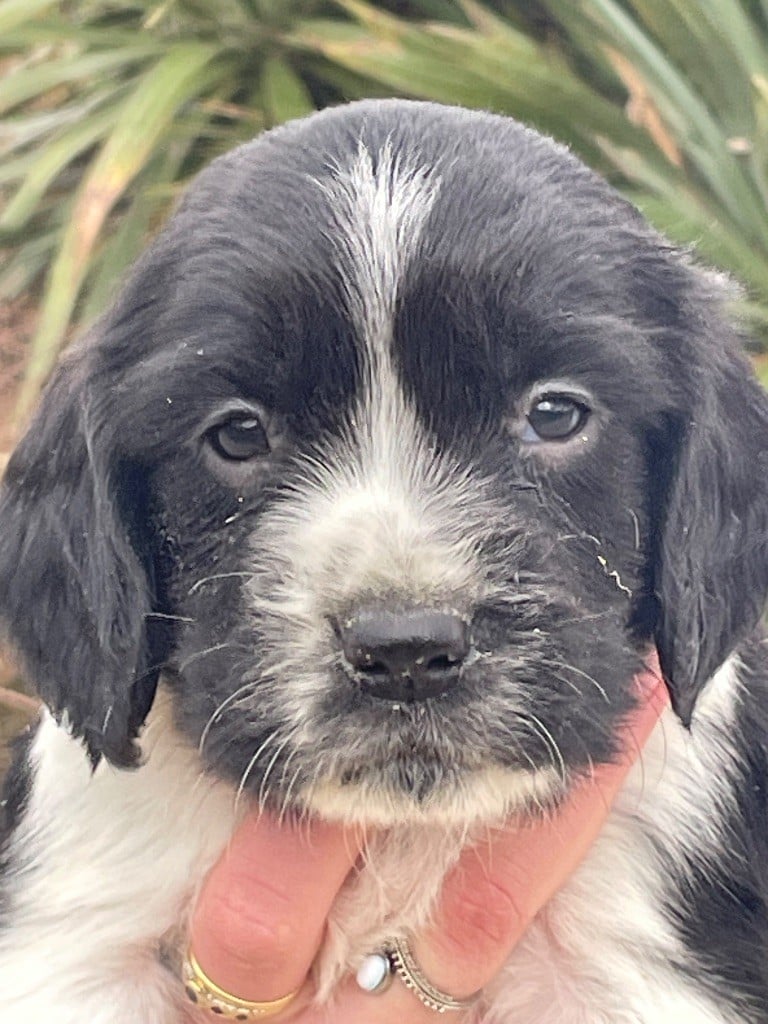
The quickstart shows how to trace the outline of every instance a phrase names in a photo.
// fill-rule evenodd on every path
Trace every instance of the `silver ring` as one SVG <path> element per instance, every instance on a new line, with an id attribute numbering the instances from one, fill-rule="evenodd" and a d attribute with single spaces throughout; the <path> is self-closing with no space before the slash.
<path id="1" fill-rule="evenodd" d="M 458 999 L 436 988 L 425 976 L 418 965 L 407 941 L 401 938 L 387 939 L 380 952 L 371 954 L 365 958 L 356 976 L 357 983 L 365 991 L 378 994 L 387 989 L 393 977 L 396 973 L 408 989 L 428 1008 L 438 1013 L 464 1010 L 469 1008 L 479 999 L 480 991 L 465 999 Z"/>

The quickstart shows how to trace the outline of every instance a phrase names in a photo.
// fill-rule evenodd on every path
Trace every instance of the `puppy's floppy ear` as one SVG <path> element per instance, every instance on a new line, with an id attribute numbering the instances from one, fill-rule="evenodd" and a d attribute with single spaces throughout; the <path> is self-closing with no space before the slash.
<path id="1" fill-rule="evenodd" d="M 666 441 L 651 472 L 667 477 L 656 555 L 655 590 L 659 604 L 656 638 L 662 670 L 670 689 L 673 706 L 685 724 L 689 724 L 697 694 L 737 644 L 759 622 L 768 592 L 768 398 L 758 383 L 731 330 L 722 323 L 710 339 L 699 334 L 692 346 L 681 345 L 675 378 L 679 397 L 678 407 L 686 410 L 671 419 Z"/>
<path id="2" fill-rule="evenodd" d="M 45 392 L 40 408 L 8 465 L 0 492 L 0 618 L 30 677 L 55 714 L 64 719 L 73 733 L 84 739 L 94 764 L 102 754 L 120 767 L 135 764 L 139 753 L 133 741 L 151 703 L 157 676 L 148 642 L 146 616 L 151 611 L 148 578 L 129 536 L 123 511 L 134 498 L 110 449 L 106 402 L 99 411 L 88 380 L 88 351 L 83 349 L 65 359 Z"/>

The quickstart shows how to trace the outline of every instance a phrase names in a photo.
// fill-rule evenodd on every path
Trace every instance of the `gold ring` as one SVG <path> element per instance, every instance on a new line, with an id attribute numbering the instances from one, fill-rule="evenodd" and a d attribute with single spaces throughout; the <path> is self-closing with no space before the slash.
<path id="1" fill-rule="evenodd" d="M 204 973 L 190 948 L 182 964 L 182 976 L 186 994 L 190 1001 L 201 1009 L 207 1010 L 226 1020 L 247 1021 L 267 1018 L 275 1015 L 288 1006 L 295 998 L 299 990 L 272 1001 L 260 1002 L 245 1000 L 228 993 L 217 985 Z"/>

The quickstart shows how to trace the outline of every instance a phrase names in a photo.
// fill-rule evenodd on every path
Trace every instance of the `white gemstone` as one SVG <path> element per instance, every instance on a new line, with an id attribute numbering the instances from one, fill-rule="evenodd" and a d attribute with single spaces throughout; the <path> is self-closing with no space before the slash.
<path id="1" fill-rule="evenodd" d="M 389 960 L 383 953 L 369 954 L 363 961 L 356 974 L 356 981 L 359 987 L 367 992 L 375 992 L 381 988 L 389 978 L 390 972 Z"/>

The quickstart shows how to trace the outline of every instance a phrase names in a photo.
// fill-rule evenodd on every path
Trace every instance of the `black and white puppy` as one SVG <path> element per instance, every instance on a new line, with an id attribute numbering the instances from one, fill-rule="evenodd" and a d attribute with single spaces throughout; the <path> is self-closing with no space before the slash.
<path id="1" fill-rule="evenodd" d="M 634 209 L 562 148 L 508 119 L 443 107 L 392 101 L 352 104 L 276 130 L 218 160 L 202 175 L 92 335 L 66 355 L 6 473 L 0 508 L 0 610 L 27 671 L 50 707 L 9 775 L 0 913 L 0 1018 L 7 1024 L 178 1024 L 185 998 L 168 963 L 196 889 L 247 805 L 371 825 L 367 863 L 341 894 L 316 971 L 323 995 L 387 935 L 422 927 L 444 874 L 464 844 L 491 822 L 555 806 L 595 762 L 611 761 L 644 655 L 655 646 L 673 699 L 586 862 L 530 930 L 476 1015 L 489 1024 L 750 1024 L 768 1020 L 768 665 L 756 631 L 768 585 L 768 401 L 751 375 L 726 307 L 731 290 L 653 234 Z"/>

